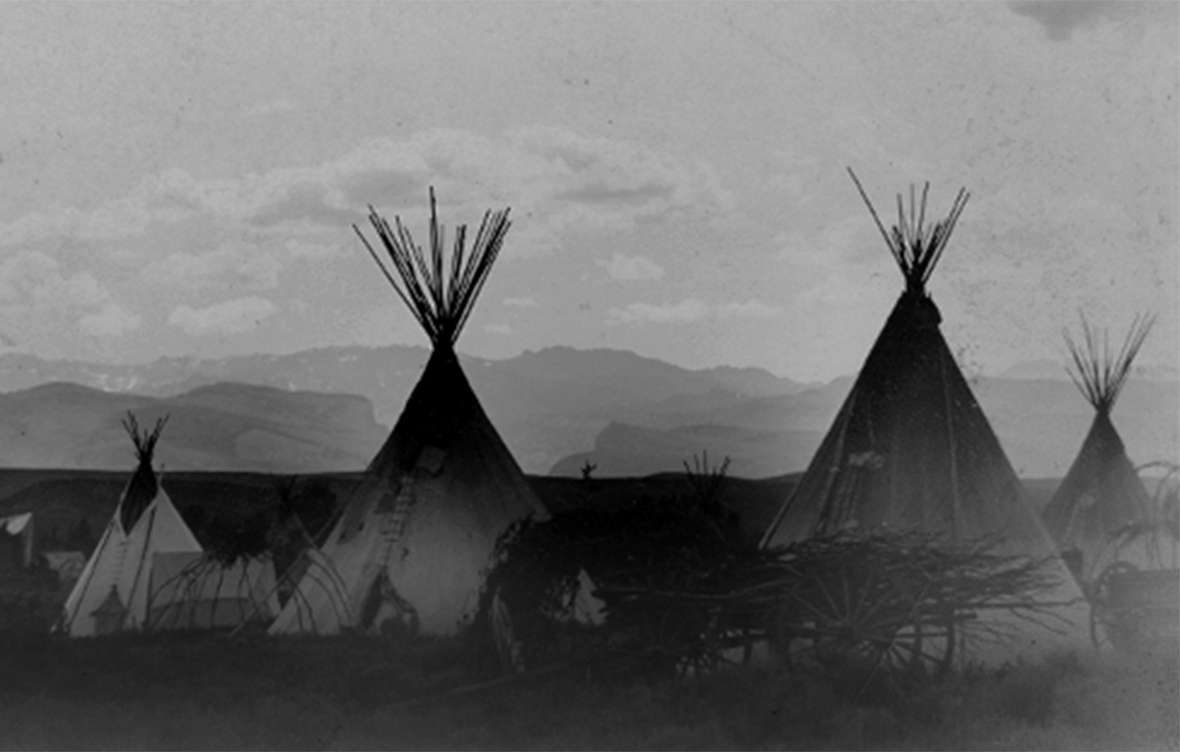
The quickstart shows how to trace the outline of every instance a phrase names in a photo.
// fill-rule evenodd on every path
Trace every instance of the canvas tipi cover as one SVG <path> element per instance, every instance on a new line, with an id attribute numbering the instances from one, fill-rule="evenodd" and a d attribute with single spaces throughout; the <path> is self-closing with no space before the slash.
<path id="1" fill-rule="evenodd" d="M 1038 600 L 1053 611 L 1050 628 L 1000 609 L 980 617 L 1008 639 L 976 639 L 959 635 L 958 659 L 990 665 L 1084 644 L 1085 615 L 1081 590 L 1059 555 L 1035 511 L 1026 502 L 1020 482 L 940 332 L 941 314 L 925 288 L 967 201 L 966 191 L 960 191 L 946 219 L 931 226 L 925 225 L 926 189 L 917 202 L 912 192 L 908 214 L 900 195 L 898 223 L 887 232 L 854 174 L 853 178 L 907 284 L 869 354 L 849 394 L 795 490 L 778 513 L 762 539 L 763 546 L 777 546 L 812 537 L 846 531 L 917 531 L 944 536 L 952 544 L 1002 539 L 1002 552 L 1043 560 L 1055 585 Z"/>
<path id="2" fill-rule="evenodd" d="M 395 269 L 390 273 L 360 231 L 356 231 L 392 285 L 431 338 L 433 351 L 388 440 L 372 461 L 359 488 L 346 505 L 320 553 L 330 567 L 311 567 L 271 628 L 272 633 L 404 630 L 408 633 L 452 634 L 474 613 L 496 540 L 513 523 L 527 516 L 546 517 L 546 511 L 483 410 L 461 368 L 453 346 L 508 230 L 507 211 L 486 215 L 468 256 L 464 247 L 465 228 L 458 228 L 451 268 L 444 273 L 443 230 L 438 225 L 432 191 L 430 253 L 424 255 L 398 220 L 396 230 L 373 212 L 369 217 Z"/>
<path id="3" fill-rule="evenodd" d="M 135 443 L 139 463 L 121 497 L 117 508 L 65 603 L 62 628 L 69 636 L 79 637 L 124 630 L 143 629 L 147 619 L 152 561 L 157 552 L 201 552 L 201 547 L 160 484 L 151 464 L 154 449 L 165 421 L 157 421 L 154 429 L 141 433 L 134 417 L 130 414 L 124 424 Z M 110 617 L 117 607 L 122 608 L 124 616 L 115 620 Z M 96 613 L 101 607 L 106 618 L 96 619 Z"/>
<path id="4" fill-rule="evenodd" d="M 966 191 L 960 191 L 946 219 L 931 228 L 903 213 L 892 233 L 886 233 L 870 203 L 869 207 L 905 278 L 906 287 L 895 305 L 833 423 L 796 488 L 764 535 L 763 545 L 776 545 L 856 527 L 938 532 L 960 541 L 999 531 L 1039 539 L 1036 518 L 1023 499 L 1021 485 L 939 329 L 941 315 L 925 286 L 968 199 Z M 920 207 L 924 216 L 927 193 L 923 192 Z"/>
<path id="5" fill-rule="evenodd" d="M 1153 323 L 1154 318 L 1136 317 L 1118 354 L 1111 352 L 1105 336 L 1101 342 L 1086 320 L 1082 318 L 1083 340 L 1077 343 L 1066 333 L 1066 339 L 1072 358 L 1071 378 L 1095 410 L 1095 416 L 1078 454 L 1044 512 L 1045 521 L 1063 551 L 1081 554 L 1081 573 L 1092 577 L 1114 552 L 1110 545 L 1118 532 L 1132 524 L 1149 520 L 1151 513 L 1150 497 L 1139 476 L 1111 419 L 1111 412 L 1130 373 L 1131 366 Z M 1136 561 L 1138 565 L 1150 565 L 1148 561 Z"/>

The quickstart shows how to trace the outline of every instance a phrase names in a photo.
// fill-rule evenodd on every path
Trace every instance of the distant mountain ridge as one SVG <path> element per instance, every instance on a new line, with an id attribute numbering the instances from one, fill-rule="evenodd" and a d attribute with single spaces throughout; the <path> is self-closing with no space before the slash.
<path id="1" fill-rule="evenodd" d="M 142 425 L 167 415 L 169 420 L 156 454 L 157 465 L 167 470 L 198 470 L 290 472 L 340 472 L 364 467 L 386 437 L 386 430 L 374 420 L 371 405 L 362 397 L 308 392 L 289 392 L 255 385 L 215 384 L 166 398 L 106 392 L 75 384 L 57 382 L 0 395 L 0 466 L 38 468 L 121 469 L 134 465 L 132 446 L 120 423 L 127 411 L 134 411 Z"/>
<path id="2" fill-rule="evenodd" d="M 562 456 L 588 448 L 597 432 L 612 420 L 623 419 L 673 395 L 688 399 L 789 394 L 809 387 L 760 369 L 727 367 L 691 370 L 621 350 L 556 347 L 527 352 L 504 361 L 461 356 L 463 366 L 484 407 L 525 469 L 544 473 Z M 428 348 L 397 345 L 377 348 L 354 346 L 320 348 L 282 355 L 263 354 L 212 359 L 166 357 L 143 365 L 108 365 L 7 353 L 0 356 L 0 390 L 24 389 L 46 382 L 67 381 L 111 392 L 160 397 L 182 394 L 209 384 L 229 382 L 267 386 L 277 389 L 360 395 L 371 401 L 378 422 L 392 428 L 429 355 Z"/>
<path id="3" fill-rule="evenodd" d="M 333 347 L 282 355 L 253 355 L 218 359 L 164 358 L 145 365 L 111 366 L 10 354 L 0 355 L 0 389 L 26 389 L 0 396 L 0 464 L 123 469 L 131 456 L 117 420 L 125 409 L 170 411 L 174 414 L 160 451 L 175 469 L 232 469 L 284 472 L 361 470 L 395 421 L 429 354 L 425 347 Z M 706 450 L 717 461 L 730 454 L 733 475 L 764 477 L 803 470 L 850 389 L 852 376 L 821 385 L 798 383 L 755 368 L 688 369 L 625 351 L 553 347 L 498 361 L 462 356 L 463 366 L 486 411 L 527 473 L 576 474 L 585 460 L 597 464 L 596 477 L 680 471 L 684 460 Z M 1051 378 L 978 378 L 971 383 L 1017 471 L 1024 476 L 1061 476 L 1074 457 L 1093 414 L 1061 369 Z M 1135 462 L 1177 457 L 1178 381 L 1152 381 L 1134 376 L 1113 415 Z M 1010 373 L 1041 373 L 1045 365 L 1038 363 Z"/>

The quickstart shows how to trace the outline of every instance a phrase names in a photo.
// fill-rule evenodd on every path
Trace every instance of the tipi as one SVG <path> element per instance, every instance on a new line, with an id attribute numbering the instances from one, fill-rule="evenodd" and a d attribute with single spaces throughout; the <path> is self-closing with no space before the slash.
<path id="1" fill-rule="evenodd" d="M 1059 587 L 1045 599 L 1066 605 L 1059 645 L 1073 646 L 1080 643 L 1081 591 L 1059 557 L 1036 512 L 1026 503 L 1021 484 L 939 330 L 941 315 L 926 286 L 949 241 L 970 195 L 961 188 L 944 220 L 926 224 L 928 183 L 917 200 L 911 187 L 908 210 L 899 194 L 897 224 L 887 231 L 855 174 L 848 171 L 901 273 L 906 284 L 833 423 L 790 498 L 782 506 L 761 540 L 763 546 L 779 546 L 813 536 L 852 530 L 920 531 L 945 536 L 952 544 L 1002 536 L 1008 552 L 1048 558 Z M 1045 649 L 1053 642 L 1035 631 L 1025 634 L 1018 618 L 1004 615 L 1008 630 L 1023 641 L 1023 648 L 1013 643 L 987 656 L 970 650 L 972 660 L 1001 661 L 1026 648 Z"/>
<path id="2" fill-rule="evenodd" d="M 1069 374 L 1079 390 L 1095 410 L 1093 421 L 1077 456 L 1044 513 L 1046 523 L 1063 551 L 1081 555 L 1081 572 L 1091 575 L 1108 562 L 1104 560 L 1114 533 L 1130 524 L 1150 518 L 1150 497 L 1127 454 L 1123 443 L 1111 420 L 1111 412 L 1130 374 L 1132 365 L 1154 322 L 1154 317 L 1136 316 L 1118 352 L 1112 352 L 1106 333 L 1099 336 L 1083 315 L 1080 343 L 1065 331 L 1065 338 L 1072 362 Z"/>
<path id="3" fill-rule="evenodd" d="M 445 266 L 445 234 L 438 222 L 433 188 L 430 193 L 429 250 L 424 252 L 398 218 L 392 227 L 370 207 L 369 219 L 393 267 L 391 271 L 360 229 L 353 227 L 378 267 L 429 337 L 433 351 L 388 440 L 370 464 L 360 485 L 343 509 L 321 552 L 334 569 L 334 578 L 310 569 L 272 626 L 271 633 L 362 631 L 416 633 L 442 635 L 456 632 L 475 612 L 487 567 L 491 564 L 497 538 L 514 522 L 531 514 L 543 519 L 548 515 L 479 403 L 460 366 L 454 346 L 503 243 L 509 225 L 508 210 L 486 213 L 469 251 L 465 225 L 457 228 L 448 270 Z"/>
<path id="4" fill-rule="evenodd" d="M 152 457 L 167 418 L 159 419 L 150 431 L 141 431 L 134 415 L 129 413 L 123 424 L 134 443 L 138 464 L 121 497 L 113 516 L 65 603 L 61 629 L 73 638 L 145 627 L 147 622 L 152 565 L 156 554 L 163 552 L 202 552 L 201 547 L 162 487 L 152 467 Z"/>
<path id="5" fill-rule="evenodd" d="M 763 545 L 782 544 L 817 534 L 832 533 L 852 526 L 923 530 L 947 534 L 957 541 L 1001 530 L 1026 534 L 1031 513 L 1023 500 L 1021 485 L 939 329 L 941 314 L 925 288 L 969 198 L 964 188 L 959 191 L 945 219 L 926 225 L 928 183 L 917 202 L 912 188 L 908 212 L 898 195 L 898 223 L 887 232 L 856 176 L 848 170 L 904 278 L 905 287 L 836 418 L 791 497 L 782 508 L 763 537 Z"/>

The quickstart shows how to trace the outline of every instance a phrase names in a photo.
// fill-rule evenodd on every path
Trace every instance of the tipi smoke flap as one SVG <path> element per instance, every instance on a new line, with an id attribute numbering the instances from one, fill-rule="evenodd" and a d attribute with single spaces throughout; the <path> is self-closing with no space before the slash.
<path id="1" fill-rule="evenodd" d="M 387 262 L 358 227 L 353 228 L 383 275 L 429 337 L 433 351 L 387 442 L 369 465 L 362 483 L 343 509 L 320 553 L 332 572 L 309 569 L 271 628 L 271 633 L 335 633 L 346 630 L 416 634 L 454 634 L 473 614 L 497 538 L 514 522 L 530 515 L 544 519 L 548 514 L 482 408 L 460 366 L 454 346 L 501 249 L 509 227 L 508 210 L 486 213 L 469 250 L 465 225 L 457 228 L 447 269 L 445 229 L 438 223 L 434 189 L 430 191 L 429 249 L 424 252 L 398 218 L 392 226 L 371 208 L 369 218 Z"/>

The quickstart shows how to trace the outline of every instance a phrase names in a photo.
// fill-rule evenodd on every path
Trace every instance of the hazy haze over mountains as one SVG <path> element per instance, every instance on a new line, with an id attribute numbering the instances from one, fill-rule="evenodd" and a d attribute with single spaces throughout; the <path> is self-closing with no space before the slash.
<path id="1" fill-rule="evenodd" d="M 171 469 L 262 470 L 276 472 L 340 471 L 363 468 L 387 434 L 426 361 L 426 348 L 396 347 L 345 347 L 218 359 L 164 358 L 145 365 L 112 366 L 11 354 L 0 355 L 0 388 L 14 393 L 0 395 L 0 463 L 10 466 L 126 468 L 131 450 L 117 422 L 128 408 L 147 418 L 168 412 L 172 417 L 158 456 Z M 691 370 L 624 351 L 558 347 L 497 361 L 463 357 L 464 367 L 487 412 L 527 472 L 575 474 L 586 459 L 598 465 L 596 476 L 637 475 L 681 469 L 681 462 L 706 449 L 711 459 L 732 456 L 732 474 L 759 478 L 803 469 L 852 385 L 850 375 L 824 385 L 798 383 L 759 369 L 718 368 Z M 1027 476 L 1061 475 L 1076 452 L 1093 414 L 1058 365 L 1055 378 L 982 378 L 972 385 L 1017 470 Z M 1115 419 L 1134 461 L 1141 462 L 1177 455 L 1178 383 L 1133 378 L 1116 408 Z M 1013 375 L 1052 373 L 1047 361 L 1009 370 Z"/>

